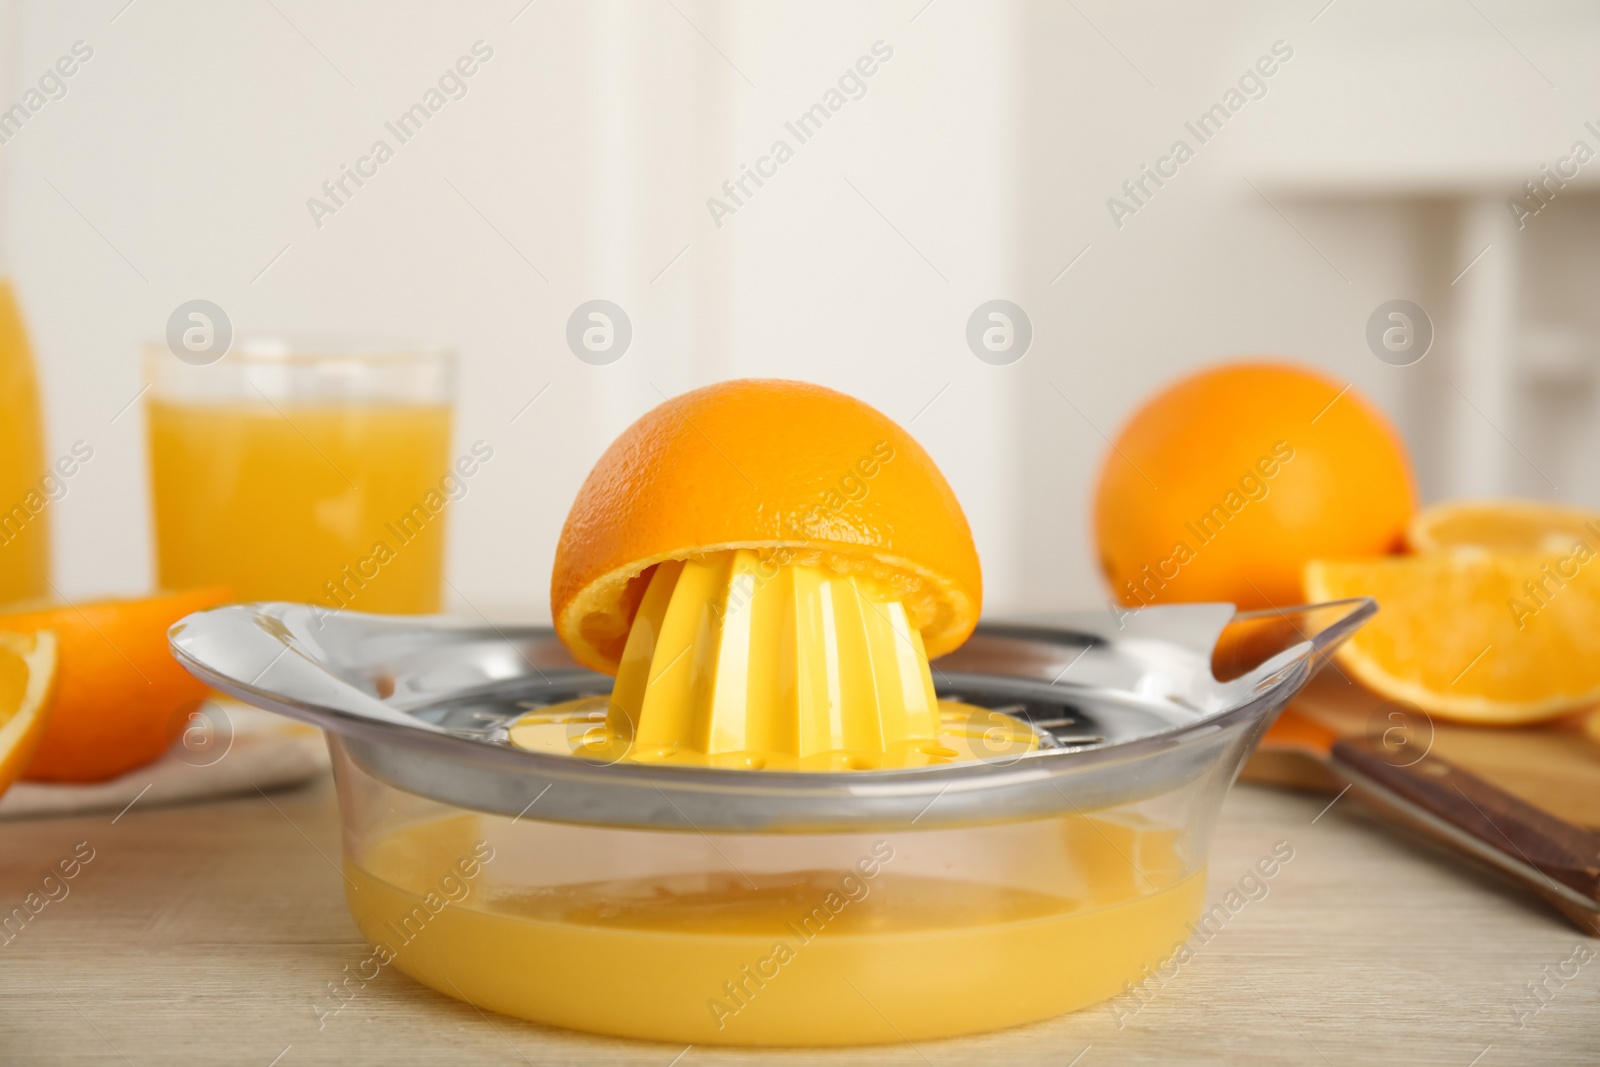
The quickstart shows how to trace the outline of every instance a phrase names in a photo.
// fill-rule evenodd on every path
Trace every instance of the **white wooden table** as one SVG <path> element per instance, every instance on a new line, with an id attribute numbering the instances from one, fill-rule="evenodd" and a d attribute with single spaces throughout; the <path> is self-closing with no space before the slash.
<path id="1" fill-rule="evenodd" d="M 1033 1064 L 1250 1063 L 1503 1065 L 1600 1063 L 1600 958 L 1579 967 L 1538 1009 L 1527 988 L 1559 971 L 1580 943 L 1600 957 L 1600 945 L 1490 879 L 1379 830 L 1345 799 L 1318 817 L 1327 799 L 1238 786 L 1223 809 L 1210 876 L 1217 899 L 1280 840 L 1290 842 L 1295 856 L 1269 884 L 1267 896 L 1245 905 L 1178 975 L 1121 1025 L 1107 1007 L 984 1037 L 866 1050 L 768 1052 L 678 1047 L 605 1039 L 482 1014 L 389 970 L 320 1030 L 312 1002 L 368 952 L 345 909 L 338 870 L 338 820 L 330 782 L 295 791 L 182 808 L 131 810 L 114 822 L 105 814 L 0 825 L 0 904 L 7 912 L 41 887 L 44 875 L 85 841 L 95 857 L 0 950 L 0 1064 L 239 1064 L 254 1067 L 363 1063 L 635 1064 L 656 1067 L 718 1063 Z"/>

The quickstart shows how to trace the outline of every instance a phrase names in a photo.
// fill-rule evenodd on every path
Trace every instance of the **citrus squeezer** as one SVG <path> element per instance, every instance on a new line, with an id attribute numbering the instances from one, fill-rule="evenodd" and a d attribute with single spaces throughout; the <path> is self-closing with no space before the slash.
<path id="1" fill-rule="evenodd" d="M 696 1044 L 793 1045 L 885 1043 L 970 1033 L 1041 1019 L 1109 998 L 1174 951 L 1201 913 L 1211 832 L 1224 795 L 1263 731 L 1338 645 L 1377 609 L 1362 599 L 1245 614 L 1226 604 L 1175 605 L 982 623 L 961 647 L 932 661 L 935 714 L 944 737 L 917 758 L 813 769 L 708 760 L 622 758 L 637 738 L 616 736 L 615 679 L 579 665 L 550 628 L 473 626 L 274 603 L 224 607 L 190 616 L 171 629 L 172 652 L 194 675 L 235 698 L 324 728 L 332 755 L 341 814 L 348 903 L 381 968 L 389 965 L 450 996 L 517 1017 L 595 1032 Z"/>

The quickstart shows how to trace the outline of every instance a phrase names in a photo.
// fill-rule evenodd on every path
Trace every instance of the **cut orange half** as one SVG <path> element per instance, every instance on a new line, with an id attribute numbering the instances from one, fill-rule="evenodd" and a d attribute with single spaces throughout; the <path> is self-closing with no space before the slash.
<path id="1" fill-rule="evenodd" d="M 1428 713 L 1465 722 L 1496 725 L 1523 724 L 1552 718 L 1600 702 L 1600 552 L 1589 550 L 1560 553 L 1454 553 L 1348 561 L 1312 561 L 1305 570 L 1306 590 L 1313 602 L 1369 595 L 1379 600 L 1381 612 L 1341 648 L 1337 659 L 1360 681 L 1386 698 L 1409 701 Z"/>
<path id="2" fill-rule="evenodd" d="M 1585 542 L 1590 549 L 1600 551 L 1600 514 L 1567 505 L 1543 501 L 1517 500 L 1471 500 L 1442 503 L 1428 508 L 1416 515 L 1406 533 L 1411 550 L 1420 553 L 1459 549 L 1478 549 L 1503 552 L 1570 552 L 1578 542 Z"/>
<path id="3" fill-rule="evenodd" d="M 628 427 L 604 453 L 579 491 L 560 537 L 550 583 L 554 629 L 577 661 L 600 672 L 616 674 L 636 614 L 656 566 L 740 549 L 762 553 L 764 567 L 811 566 L 880 584 L 903 603 L 931 658 L 960 646 L 975 627 L 983 599 L 980 565 L 968 523 L 952 490 L 932 459 L 905 430 L 862 401 L 808 382 L 751 379 L 718 383 L 665 401 Z"/>
<path id="4" fill-rule="evenodd" d="M 0 795 L 21 775 L 31 759 L 42 736 L 51 710 L 56 672 L 56 640 L 52 633 L 45 631 L 29 634 L 0 632 Z"/>

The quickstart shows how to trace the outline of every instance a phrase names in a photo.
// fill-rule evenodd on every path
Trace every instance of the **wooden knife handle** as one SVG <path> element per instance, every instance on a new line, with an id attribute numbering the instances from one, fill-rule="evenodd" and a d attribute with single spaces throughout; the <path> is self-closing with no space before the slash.
<path id="1" fill-rule="evenodd" d="M 1332 766 L 1366 797 L 1454 850 L 1491 865 L 1559 907 L 1563 914 L 1591 936 L 1600 935 L 1600 833 L 1566 822 L 1507 793 L 1478 776 L 1429 754 L 1412 763 L 1366 738 L 1353 737 L 1340 740 L 1332 748 Z"/>

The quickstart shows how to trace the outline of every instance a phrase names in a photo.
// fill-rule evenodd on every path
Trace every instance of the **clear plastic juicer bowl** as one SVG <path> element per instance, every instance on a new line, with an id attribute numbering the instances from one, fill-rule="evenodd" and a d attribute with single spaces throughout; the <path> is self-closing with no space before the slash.
<path id="1" fill-rule="evenodd" d="M 575 666 L 547 629 L 482 629 L 281 604 L 234 606 L 191 616 L 172 629 L 174 653 L 199 677 L 241 699 L 327 728 L 340 803 L 349 907 L 375 952 L 362 975 L 389 965 L 444 993 L 508 1015 L 595 1032 L 692 1044 L 827 1045 L 915 1041 L 1022 1024 L 1092 1004 L 1123 991 L 1187 940 L 1204 904 L 1207 853 L 1219 804 L 1260 734 L 1332 649 L 1375 610 L 1370 600 L 1235 615 L 1230 605 L 1189 605 L 981 626 L 967 645 L 933 663 L 937 690 L 1030 722 L 1046 742 L 1026 755 L 905 770 L 804 773 L 599 762 L 510 748 L 505 729 L 531 708 L 609 690 L 610 679 Z"/>

